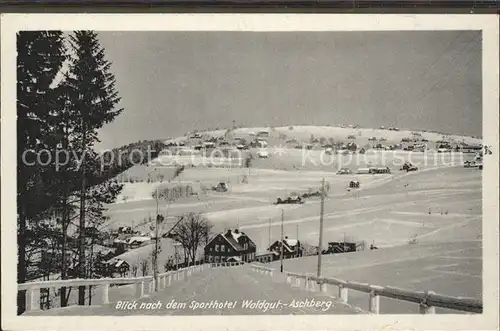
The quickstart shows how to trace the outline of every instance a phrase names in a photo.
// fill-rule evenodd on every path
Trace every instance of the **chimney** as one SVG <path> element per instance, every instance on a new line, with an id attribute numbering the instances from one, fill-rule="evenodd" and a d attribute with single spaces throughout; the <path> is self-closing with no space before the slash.
<path id="1" fill-rule="evenodd" d="M 288 238 L 288 236 L 285 236 L 284 239 L 287 240 Z"/>
<path id="2" fill-rule="evenodd" d="M 240 230 L 236 229 L 235 228 L 234 233 L 238 234 L 240 232 L 238 231 Z"/>
<path id="3" fill-rule="evenodd" d="M 226 236 L 231 236 L 232 234 L 231 233 L 231 229 L 228 229 L 226 233 Z"/>

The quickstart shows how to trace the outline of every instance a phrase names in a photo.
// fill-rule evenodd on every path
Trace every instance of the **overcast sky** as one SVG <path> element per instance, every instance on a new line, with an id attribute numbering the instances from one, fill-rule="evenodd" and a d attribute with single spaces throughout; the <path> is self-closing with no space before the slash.
<path id="1" fill-rule="evenodd" d="M 394 126 L 404 128 L 438 130 L 444 132 L 481 136 L 482 132 L 482 118 L 481 33 L 477 31 L 433 31 L 429 32 L 160 32 L 100 32 L 99 36 L 115 75 L 124 111 L 113 123 L 105 125 L 101 132 L 102 148 L 118 147 L 138 140 L 164 138 L 181 135 L 188 131 L 232 126 L 233 119 L 240 126 L 276 126 L 294 124 L 332 125 L 339 124 L 358 124 L 365 127 Z"/>

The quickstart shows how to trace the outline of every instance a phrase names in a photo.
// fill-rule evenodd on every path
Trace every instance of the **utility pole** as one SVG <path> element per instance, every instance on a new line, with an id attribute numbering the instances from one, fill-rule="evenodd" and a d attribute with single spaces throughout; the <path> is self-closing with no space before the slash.
<path id="1" fill-rule="evenodd" d="M 344 231 L 343 247 L 342 250 L 344 253 L 346 249 L 346 235 Z"/>
<path id="2" fill-rule="evenodd" d="M 158 260 L 159 232 L 160 219 L 159 208 L 159 199 L 158 195 L 159 191 L 157 186 L 156 191 L 156 219 L 155 234 L 155 238 L 154 263 L 153 267 L 154 269 L 154 290 L 158 292 Z"/>
<path id="3" fill-rule="evenodd" d="M 299 257 L 299 224 L 297 224 L 296 227 L 296 238 L 297 242 L 296 247 L 297 251 L 296 253 L 296 257 Z"/>
<path id="4" fill-rule="evenodd" d="M 178 270 L 178 245 L 179 245 L 178 243 L 174 243 L 175 254 L 176 268 L 175 270 Z"/>
<path id="5" fill-rule="evenodd" d="M 268 246 L 270 250 L 271 244 L 271 218 L 269 218 L 268 234 L 268 243 L 269 241 Z"/>
<path id="6" fill-rule="evenodd" d="M 284 211 L 282 208 L 281 213 L 281 234 L 280 253 L 280 259 L 281 263 L 280 268 L 280 272 L 283 273 L 283 245 L 284 237 L 283 239 L 284 225 Z"/>
<path id="7" fill-rule="evenodd" d="M 325 181 L 323 177 L 322 183 L 321 194 L 320 215 L 320 221 L 318 251 L 318 255 L 317 276 L 321 278 L 321 269 L 322 247 L 323 227 L 324 202 L 325 190 Z"/>

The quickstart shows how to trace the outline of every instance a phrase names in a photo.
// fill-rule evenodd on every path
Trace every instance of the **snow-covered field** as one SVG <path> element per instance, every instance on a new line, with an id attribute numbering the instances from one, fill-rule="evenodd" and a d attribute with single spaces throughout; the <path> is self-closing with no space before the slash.
<path id="1" fill-rule="evenodd" d="M 238 226 L 252 237 L 262 251 L 268 246 L 269 219 L 273 238 L 277 236 L 280 224 L 281 208 L 285 211 L 285 232 L 294 238 L 298 227 L 300 239 L 316 245 L 319 198 L 309 198 L 304 205 L 274 205 L 275 198 L 295 192 L 299 194 L 319 190 L 323 177 L 331 188 L 325 204 L 325 240 L 341 239 L 346 236 L 383 246 L 407 243 L 413 236 L 421 236 L 421 240 L 439 239 L 440 233 L 474 239 L 481 233 L 481 170 L 459 167 L 437 167 L 411 173 L 399 172 L 389 175 L 336 175 L 330 172 L 296 171 L 284 171 L 253 168 L 246 184 L 239 180 L 247 173 L 247 169 L 208 169 L 188 168 L 179 177 L 180 183 L 214 183 L 226 181 L 230 191 L 222 193 L 210 191 L 197 197 L 179 199 L 168 206 L 168 215 L 179 215 L 189 212 L 203 212 L 218 231 Z M 111 205 L 108 214 L 114 226 L 135 224 L 156 213 L 156 202 L 151 198 L 142 201 L 138 199 Z M 135 186 L 138 197 L 142 194 L 147 198 L 148 183 L 125 184 L 126 192 L 133 193 Z M 360 180 L 361 189 L 348 192 L 347 185 L 352 178 Z M 464 227 L 477 225 L 476 231 L 457 234 L 462 222 Z M 167 212 L 167 202 L 160 202 L 160 212 Z"/>
<path id="2" fill-rule="evenodd" d="M 357 141 L 372 136 L 383 137 L 398 143 L 401 138 L 411 135 L 411 131 L 397 131 L 324 127 L 312 127 L 294 126 L 292 131 L 287 126 L 268 130 L 270 134 L 270 156 L 266 159 L 253 158 L 251 169 L 231 166 L 223 167 L 189 166 L 171 182 L 194 187 L 196 195 L 181 198 L 171 203 L 160 201 L 160 212 L 172 216 L 179 216 L 189 212 L 201 213 L 214 224 L 214 232 L 237 227 L 248 234 L 256 244 L 258 252 L 264 252 L 269 245 L 269 238 L 273 241 L 280 238 L 281 214 L 283 209 L 285 235 L 297 238 L 311 245 L 317 245 L 320 202 L 318 198 L 311 198 L 301 205 L 274 205 L 275 199 L 294 193 L 300 194 L 319 190 L 323 178 L 330 188 L 325 202 L 324 243 L 346 239 L 366 242 L 381 247 L 405 245 L 412 241 L 419 243 L 459 242 L 479 240 L 482 230 L 482 179 L 480 170 L 461 166 L 463 161 L 472 159 L 475 155 L 448 153 L 421 153 L 372 151 L 364 155 L 327 155 L 317 150 L 308 151 L 304 162 L 304 150 L 285 147 L 276 149 L 272 142 L 291 138 L 308 140 L 311 134 L 319 137 L 356 135 Z M 151 194 L 157 187 L 165 184 L 175 171 L 173 167 L 161 167 L 157 164 L 136 166 L 128 171 L 130 175 L 141 176 L 143 180 L 162 174 L 164 181 L 124 183 L 124 189 L 117 203 L 109 206 L 109 228 L 137 224 L 156 213 L 156 203 Z M 392 173 L 380 175 L 356 174 L 356 170 L 370 165 L 390 167 Z M 265 128 L 237 129 L 233 135 L 241 137 L 267 129 Z M 403 172 L 398 170 L 405 161 L 410 161 L 420 169 L 416 172 Z M 216 192 L 208 189 L 220 182 L 228 183 L 228 192 Z M 447 137 L 472 144 L 481 142 L 474 137 Z M 443 139 L 440 134 L 421 132 L 422 136 L 433 141 Z M 348 175 L 337 175 L 336 170 L 341 167 L 349 167 L 355 173 Z M 348 190 L 348 183 L 353 179 L 361 181 L 360 189 Z M 224 131 L 207 133 L 214 136 L 224 135 Z"/>
<path id="3" fill-rule="evenodd" d="M 185 141 L 188 146 L 210 137 L 224 137 L 230 140 L 237 137 L 249 140 L 260 132 L 268 132 L 268 158 L 258 158 L 259 149 L 254 148 L 247 151 L 238 151 L 230 158 L 220 156 L 216 150 L 208 156 L 194 155 L 161 155 L 147 164 L 135 166 L 118 176 L 118 180 L 132 178 L 134 182 L 127 181 L 122 194 L 118 199 L 117 203 L 146 201 L 152 199 L 152 192 L 161 184 L 173 180 L 176 166 L 185 165 L 187 169 L 174 181 L 181 181 L 185 184 L 191 183 L 201 189 L 199 183 L 210 187 L 220 181 L 229 182 L 231 194 L 249 196 L 269 202 L 274 201 L 278 195 L 287 194 L 294 191 L 300 192 L 318 189 L 321 177 L 332 183 L 332 190 L 336 192 L 344 190 L 346 181 L 353 179 L 361 180 L 363 186 L 376 178 L 361 176 L 341 177 L 335 175 L 336 171 L 344 167 L 349 168 L 355 173 L 357 169 L 373 166 L 389 167 L 393 173 L 397 173 L 404 162 L 409 161 L 421 170 L 433 168 L 460 165 L 466 160 L 472 159 L 475 155 L 458 153 L 438 153 L 432 149 L 426 152 L 384 151 L 368 149 L 366 154 L 328 155 L 322 150 L 295 149 L 290 140 L 295 140 L 299 144 L 309 142 L 312 137 L 319 139 L 339 141 L 353 141 L 360 146 L 367 144 L 370 137 L 385 138 L 385 144 L 399 143 L 402 138 L 420 137 L 429 140 L 429 146 L 439 140 L 445 139 L 452 142 L 463 142 L 469 144 L 481 144 L 481 139 L 472 137 L 453 135 L 443 135 L 438 133 L 406 130 L 394 131 L 378 129 L 323 126 L 302 126 L 237 128 L 229 133 L 223 130 L 200 132 L 204 139 L 192 139 L 181 137 L 167 141 L 167 143 Z M 250 169 L 244 168 L 244 161 L 249 154 L 253 157 Z M 247 176 L 249 183 L 241 185 Z M 347 139 L 348 135 L 355 136 L 354 140 Z"/>

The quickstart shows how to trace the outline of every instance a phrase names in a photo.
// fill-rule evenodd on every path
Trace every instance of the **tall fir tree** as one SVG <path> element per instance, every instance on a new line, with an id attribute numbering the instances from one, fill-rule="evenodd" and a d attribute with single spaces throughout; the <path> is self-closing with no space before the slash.
<path id="1" fill-rule="evenodd" d="M 54 185 L 51 179 L 54 175 L 55 170 L 52 162 L 48 162 L 49 154 L 45 153 L 44 158 L 37 161 L 35 153 L 45 150 L 51 153 L 56 149 L 58 139 L 48 119 L 52 116 L 57 108 L 57 89 L 53 89 L 53 83 L 57 76 L 65 59 L 62 31 L 22 31 L 17 34 L 17 200 L 18 222 L 18 282 L 23 284 L 27 279 L 27 267 L 26 258 L 27 234 L 29 224 L 43 218 L 58 195 L 53 191 Z M 18 294 L 18 315 L 25 311 L 25 293 L 21 290 Z"/>
<path id="2" fill-rule="evenodd" d="M 80 120 L 75 123 L 73 135 L 73 147 L 76 153 L 82 161 L 79 167 L 79 223 L 78 227 L 79 245 L 78 275 L 82 278 L 86 278 L 86 242 L 85 238 L 86 220 L 86 202 L 89 198 L 88 191 L 100 169 L 96 169 L 95 154 L 93 147 L 98 140 L 98 130 L 106 123 L 113 121 L 123 110 L 116 107 L 120 100 L 115 85 L 115 77 L 110 71 L 111 63 L 105 59 L 105 51 L 99 42 L 97 33 L 93 31 L 75 31 L 69 38 L 71 60 L 70 69 L 66 77 L 65 85 L 68 93 L 71 106 L 72 115 Z M 85 305 L 85 286 L 80 286 L 78 304 Z"/>

